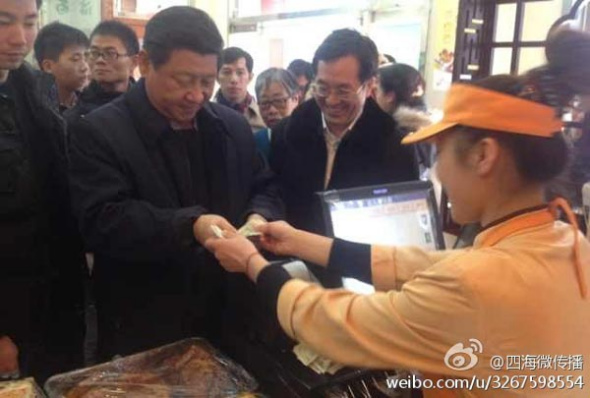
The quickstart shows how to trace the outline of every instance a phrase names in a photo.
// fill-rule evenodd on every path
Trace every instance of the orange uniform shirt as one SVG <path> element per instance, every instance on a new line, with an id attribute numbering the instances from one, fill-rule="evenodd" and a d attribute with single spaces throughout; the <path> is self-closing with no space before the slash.
<path id="1" fill-rule="evenodd" d="M 579 233 L 575 234 L 571 226 L 554 220 L 549 210 L 540 210 L 519 216 L 483 231 L 476 239 L 473 247 L 465 250 L 433 252 L 407 247 L 372 247 L 372 274 L 377 293 L 367 296 L 360 296 L 344 290 L 329 290 L 298 280 L 290 280 L 280 291 L 277 315 L 282 326 L 290 336 L 305 343 L 322 355 L 346 365 L 383 369 L 402 368 L 453 378 L 520 376 L 562 376 L 563 381 L 570 375 L 575 382 L 582 375 L 584 383 L 590 383 L 590 299 L 582 299 L 574 265 L 573 242 L 578 238 L 581 263 L 585 271 L 586 284 L 590 284 L 590 243 Z M 590 387 L 567 389 L 533 388 L 530 381 L 521 388 L 510 390 L 503 389 L 439 391 L 425 391 L 426 397 L 590 397 Z M 494 356 L 502 357 L 507 362 L 516 357 L 563 359 L 582 356 L 582 369 L 571 370 L 577 366 L 571 364 L 565 369 L 558 365 L 548 369 L 519 368 L 493 370 L 490 362 Z M 476 352 L 477 363 L 473 368 L 463 371 L 450 369 L 445 363 L 445 356 L 451 347 L 459 343 L 470 346 L 470 339 L 477 339 L 482 345 L 482 353 Z"/>

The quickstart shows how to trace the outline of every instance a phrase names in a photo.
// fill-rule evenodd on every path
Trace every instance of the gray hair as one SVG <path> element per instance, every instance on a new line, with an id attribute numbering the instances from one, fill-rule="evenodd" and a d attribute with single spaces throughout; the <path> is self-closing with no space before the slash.
<path id="1" fill-rule="evenodd" d="M 289 96 L 292 97 L 298 93 L 299 88 L 295 77 L 289 70 L 273 67 L 268 69 L 267 69 L 258 75 L 255 85 L 255 92 L 258 100 L 259 100 L 263 91 L 274 82 L 281 84 L 286 90 Z"/>

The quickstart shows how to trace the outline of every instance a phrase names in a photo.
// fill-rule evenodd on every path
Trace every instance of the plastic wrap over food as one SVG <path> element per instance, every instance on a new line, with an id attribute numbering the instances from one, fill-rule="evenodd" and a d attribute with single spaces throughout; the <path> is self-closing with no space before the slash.
<path id="1" fill-rule="evenodd" d="M 23 380 L 3 382 L 0 383 L 0 398 L 45 398 L 45 396 L 41 390 L 32 378 L 28 378 Z"/>
<path id="2" fill-rule="evenodd" d="M 89 368 L 51 377 L 45 384 L 45 389 L 50 398 L 137 398 L 144 397 L 167 398 L 209 397 L 252 397 L 257 387 L 256 381 L 241 367 L 217 351 L 207 342 L 201 339 L 188 339 L 176 343 Z"/>

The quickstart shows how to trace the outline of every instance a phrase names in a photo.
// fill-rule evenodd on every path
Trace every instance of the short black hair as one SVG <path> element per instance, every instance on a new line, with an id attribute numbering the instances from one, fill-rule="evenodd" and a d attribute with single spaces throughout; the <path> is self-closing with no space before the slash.
<path id="1" fill-rule="evenodd" d="M 562 115 L 564 108 L 568 108 L 575 95 L 590 95 L 590 70 L 587 66 L 590 61 L 590 34 L 583 31 L 571 30 L 566 28 L 551 32 L 546 42 L 545 49 L 547 64 L 531 70 L 520 76 L 506 75 L 495 75 L 471 83 L 475 86 L 543 104 L 554 108 L 557 114 Z M 550 182 L 561 174 L 568 167 L 570 159 L 570 145 L 560 131 L 550 137 L 540 137 L 528 135 L 513 134 L 466 127 L 462 127 L 458 130 L 461 135 L 458 148 L 459 155 L 465 154 L 467 150 L 483 138 L 492 137 L 512 152 L 518 171 L 526 182 L 544 183 Z"/>
<path id="2" fill-rule="evenodd" d="M 420 86 L 425 87 L 425 82 L 420 72 L 411 66 L 406 64 L 390 64 L 378 68 L 379 84 L 384 93 L 394 93 L 396 97 L 396 102 L 398 106 L 411 106 L 413 95 L 418 89 Z"/>
<path id="3" fill-rule="evenodd" d="M 312 64 L 302 59 L 295 59 L 288 65 L 287 69 L 297 77 L 303 76 L 309 81 L 313 80 L 313 76 L 314 76 Z"/>
<path id="4" fill-rule="evenodd" d="M 253 59 L 251 55 L 247 52 L 240 48 L 236 47 L 228 47 L 222 51 L 220 57 L 220 61 L 218 65 L 218 69 L 221 69 L 222 66 L 226 64 L 231 64 L 237 61 L 241 58 L 245 58 L 247 68 L 249 73 L 252 73 L 253 67 Z"/>
<path id="5" fill-rule="evenodd" d="M 107 20 L 99 23 L 90 34 L 90 42 L 96 36 L 110 36 L 115 37 L 120 40 L 126 49 L 128 55 L 135 55 L 139 53 L 140 47 L 138 38 L 134 30 L 129 26 L 117 20 Z"/>
<path id="6" fill-rule="evenodd" d="M 223 40 L 215 23 L 207 13 L 197 8 L 186 6 L 175 6 L 160 11 L 149 20 L 146 26 L 144 41 L 144 47 L 152 64 L 156 68 L 168 62 L 171 54 L 174 50 L 188 50 L 204 55 L 219 55 L 223 46 Z"/>
<path id="7" fill-rule="evenodd" d="M 87 48 L 89 44 L 89 40 L 85 33 L 78 29 L 68 25 L 57 22 L 53 22 L 43 27 L 39 32 L 34 43 L 34 49 L 35 57 L 40 67 L 42 62 L 47 59 L 57 62 L 60 56 L 66 48 L 76 45 Z"/>
<path id="8" fill-rule="evenodd" d="M 339 29 L 331 33 L 322 43 L 315 52 L 312 64 L 314 75 L 317 75 L 318 65 L 320 61 L 329 62 L 348 56 L 354 56 L 360 64 L 359 81 L 364 82 L 375 75 L 377 71 L 379 54 L 375 43 L 369 38 L 352 29 Z"/>

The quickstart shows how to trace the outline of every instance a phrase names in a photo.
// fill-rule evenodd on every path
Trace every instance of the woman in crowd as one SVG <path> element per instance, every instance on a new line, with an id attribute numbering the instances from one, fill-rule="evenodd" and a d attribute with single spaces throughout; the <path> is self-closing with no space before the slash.
<path id="1" fill-rule="evenodd" d="M 395 117 L 396 112 L 401 109 L 407 108 L 425 112 L 426 108 L 423 98 L 425 83 L 423 78 L 418 70 L 406 64 L 391 64 L 382 66 L 378 70 L 378 83 L 375 87 L 373 94 L 376 101 L 383 110 Z M 424 125 L 420 125 L 417 127 L 424 127 Z"/>
<path id="2" fill-rule="evenodd" d="M 293 74 L 287 70 L 278 68 L 269 68 L 260 74 L 257 79 L 255 85 L 255 89 L 261 116 L 267 128 L 257 131 L 254 136 L 257 148 L 267 160 L 270 154 L 272 129 L 284 118 L 290 115 L 297 106 L 299 102 L 299 87 Z"/>
<path id="3" fill-rule="evenodd" d="M 373 97 L 383 111 L 391 115 L 395 120 L 403 136 L 432 124 L 430 117 L 426 111 L 426 106 L 423 98 L 425 83 L 423 78 L 418 70 L 406 64 L 389 64 L 378 68 L 378 78 L 373 93 Z M 420 166 L 420 175 L 426 177 L 428 171 L 432 166 L 432 149 L 430 144 L 420 144 L 415 146 L 417 159 Z"/>
<path id="4" fill-rule="evenodd" d="M 586 297 L 589 280 L 590 244 L 579 232 L 567 203 L 561 199 L 545 202 L 545 186 L 567 166 L 568 146 L 562 134 L 560 113 L 576 94 L 590 95 L 590 37 L 582 32 L 562 30 L 549 37 L 546 49 L 548 64 L 521 77 L 504 75 L 491 77 L 472 84 L 455 84 L 448 94 L 443 121 L 405 138 L 406 144 L 430 140 L 436 145 L 438 174 L 452 204 L 453 218 L 460 224 L 479 222 L 484 228 L 471 248 L 457 251 L 429 252 L 413 247 L 380 247 L 334 240 L 294 229 L 282 222 L 261 226 L 263 247 L 275 253 L 300 257 L 343 274 L 372 282 L 378 292 L 363 297 L 343 290 L 330 290 L 299 280 L 292 280 L 282 267 L 271 266 L 248 240 L 236 236 L 206 242 L 227 271 L 246 273 L 256 283 L 260 294 L 271 303 L 285 332 L 322 355 L 345 365 L 385 369 L 396 368 L 417 369 L 433 380 L 448 378 L 492 378 L 489 389 L 478 383 L 472 390 L 467 387 L 454 391 L 425 390 L 426 396 L 487 397 L 588 397 L 588 366 L 572 366 L 590 357 L 590 300 Z M 509 359 L 526 357 L 555 359 L 569 356 L 571 366 L 525 367 L 510 372 Z M 517 374 L 528 378 L 518 386 L 508 383 L 504 390 L 501 382 Z M 555 221 L 560 208 L 574 224 Z M 498 357 L 507 362 L 501 367 L 491 361 Z M 540 386 L 540 377 L 557 382 Z"/>

